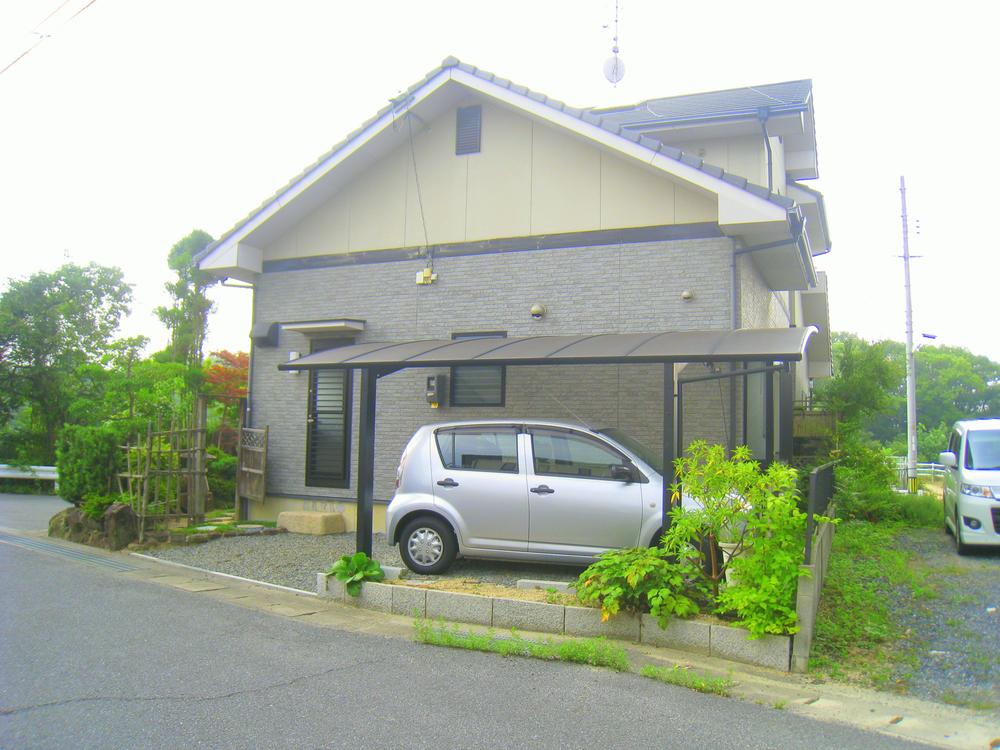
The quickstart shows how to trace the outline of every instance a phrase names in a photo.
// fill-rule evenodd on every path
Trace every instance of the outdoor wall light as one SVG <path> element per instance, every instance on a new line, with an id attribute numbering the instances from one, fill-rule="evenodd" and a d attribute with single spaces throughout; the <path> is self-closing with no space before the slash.
<path id="1" fill-rule="evenodd" d="M 689 301 L 693 299 L 694 295 L 691 290 L 686 289 L 681 292 L 681 299 L 685 301 Z"/>
<path id="2" fill-rule="evenodd" d="M 530 314 L 532 319 L 538 320 L 544 317 L 547 311 L 545 306 L 543 304 L 537 303 L 530 308 Z"/>

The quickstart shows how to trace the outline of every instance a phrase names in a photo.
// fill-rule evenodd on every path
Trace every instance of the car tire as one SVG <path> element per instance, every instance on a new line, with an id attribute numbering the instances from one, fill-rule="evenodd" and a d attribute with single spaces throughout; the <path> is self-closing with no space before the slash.
<path id="1" fill-rule="evenodd" d="M 942 500 L 943 512 L 943 524 L 944 530 L 947 535 L 952 535 L 953 533 L 951 528 L 947 522 L 948 517 L 947 510 L 945 505 L 944 500 Z"/>
<path id="2" fill-rule="evenodd" d="M 448 523 L 436 516 L 422 516 L 406 524 L 399 537 L 399 553 L 405 565 L 414 572 L 421 575 L 433 575 L 445 571 L 453 562 L 457 554 L 457 542 L 453 531 Z"/>
<path id="3" fill-rule="evenodd" d="M 970 551 L 969 546 L 963 543 L 961 539 L 961 529 L 957 505 L 956 506 L 954 521 L 954 536 L 956 553 L 960 556 L 967 555 Z"/>

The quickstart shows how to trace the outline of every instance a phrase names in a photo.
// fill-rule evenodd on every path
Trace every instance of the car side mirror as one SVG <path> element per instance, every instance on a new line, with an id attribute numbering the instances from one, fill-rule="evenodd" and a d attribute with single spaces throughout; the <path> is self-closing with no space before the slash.
<path id="1" fill-rule="evenodd" d="M 939 463 L 948 468 L 955 468 L 957 465 L 957 459 L 954 453 L 950 451 L 946 451 L 939 454 Z"/>
<path id="2" fill-rule="evenodd" d="M 615 465 L 611 467 L 611 477 L 616 480 L 631 483 L 635 481 L 636 477 L 634 469 L 628 465 Z"/>

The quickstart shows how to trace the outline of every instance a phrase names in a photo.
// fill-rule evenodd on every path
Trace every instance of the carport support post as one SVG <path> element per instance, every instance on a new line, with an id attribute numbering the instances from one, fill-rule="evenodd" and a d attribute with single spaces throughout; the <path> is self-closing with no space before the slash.
<path id="1" fill-rule="evenodd" d="M 363 368 L 361 374 L 358 468 L 357 520 L 356 527 L 356 550 L 372 557 L 372 538 L 374 483 L 376 388 L 378 373 L 371 368 Z"/>
<path id="2" fill-rule="evenodd" d="M 662 498 L 661 502 L 662 522 L 662 528 L 664 532 L 669 528 L 671 520 L 670 516 L 671 484 L 674 480 L 674 462 L 676 455 L 676 449 L 674 437 L 674 424 L 675 420 L 674 405 L 674 396 L 675 386 L 673 362 L 665 362 L 664 366 L 663 405 L 662 474 Z"/>

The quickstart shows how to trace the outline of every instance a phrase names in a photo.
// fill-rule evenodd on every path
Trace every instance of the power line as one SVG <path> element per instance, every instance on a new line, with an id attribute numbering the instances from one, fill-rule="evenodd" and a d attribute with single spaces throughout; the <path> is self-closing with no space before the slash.
<path id="1" fill-rule="evenodd" d="M 30 33 L 38 36 L 38 39 L 30 46 L 9 63 L 0 70 L 0 76 L 24 58 L 44 41 L 52 36 L 51 34 L 45 34 L 38 31 L 42 26 L 73 0 L 64 0 L 61 4 L 52 11 L 34 27 Z M 64 26 L 77 17 L 94 4 L 97 0 L 90 0 L 61 25 Z"/>

